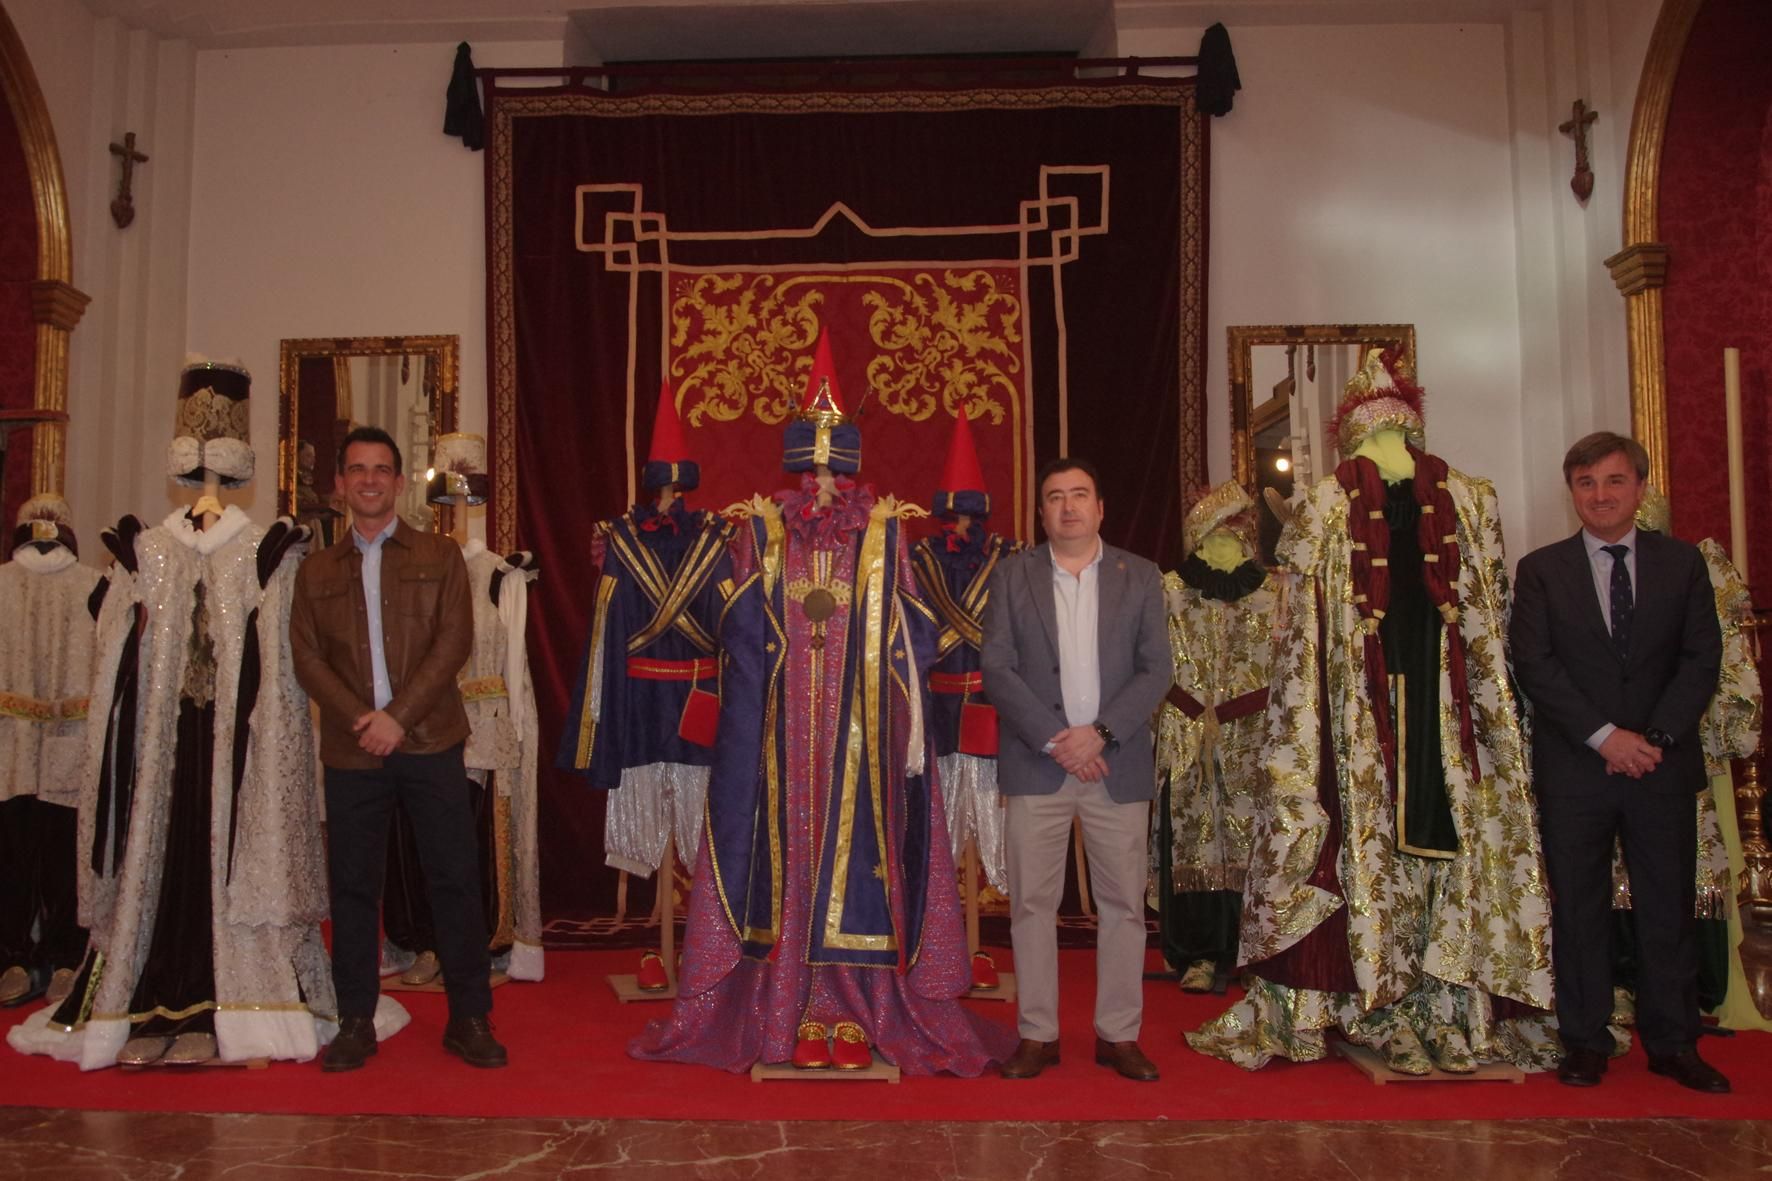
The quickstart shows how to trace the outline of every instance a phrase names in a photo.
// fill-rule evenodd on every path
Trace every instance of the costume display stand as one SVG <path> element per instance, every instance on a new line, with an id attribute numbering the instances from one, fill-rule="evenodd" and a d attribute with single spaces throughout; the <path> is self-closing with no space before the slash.
<path id="1" fill-rule="evenodd" d="M 646 1002 L 674 1000 L 677 995 L 677 960 L 675 942 L 675 836 L 667 836 L 661 867 L 653 877 L 658 886 L 653 915 L 658 921 L 660 929 L 660 955 L 663 961 L 667 987 L 663 989 L 642 989 L 635 974 L 611 974 L 605 977 L 620 1003 Z M 622 909 L 625 910 L 626 871 L 621 871 Z"/>
<path id="2" fill-rule="evenodd" d="M 981 950 L 979 908 L 979 863 L 976 841 L 969 838 L 964 852 L 962 884 L 964 895 L 968 958 L 977 955 Z M 967 999 L 1015 1002 L 1017 998 L 1016 978 L 1014 972 L 998 971 L 998 985 L 994 988 L 986 988 L 975 985 L 965 993 Z"/>

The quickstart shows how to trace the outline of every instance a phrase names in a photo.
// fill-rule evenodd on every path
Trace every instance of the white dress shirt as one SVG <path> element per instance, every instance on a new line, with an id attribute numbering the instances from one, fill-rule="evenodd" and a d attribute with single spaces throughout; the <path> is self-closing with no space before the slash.
<path id="1" fill-rule="evenodd" d="M 1093 724 L 1099 716 L 1101 691 L 1098 649 L 1098 592 L 1099 570 L 1105 550 L 1098 537 L 1095 555 L 1079 574 L 1072 575 L 1059 564 L 1056 553 L 1052 555 L 1053 583 L 1056 614 L 1061 690 L 1067 721 L 1071 726 Z"/>

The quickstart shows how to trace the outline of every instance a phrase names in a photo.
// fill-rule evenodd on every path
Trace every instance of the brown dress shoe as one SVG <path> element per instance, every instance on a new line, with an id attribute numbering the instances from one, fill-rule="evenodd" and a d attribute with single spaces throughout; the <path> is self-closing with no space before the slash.
<path id="1" fill-rule="evenodd" d="M 1097 1036 L 1095 1058 L 1097 1064 L 1111 1067 L 1122 1076 L 1137 1081 L 1156 1081 L 1159 1077 L 1158 1069 L 1144 1054 L 1135 1041 L 1123 1042 L 1109 1042 Z"/>
<path id="2" fill-rule="evenodd" d="M 340 1017 L 338 1032 L 326 1048 L 322 1057 L 322 1071 L 327 1072 L 340 1072 L 358 1069 L 365 1065 L 368 1058 L 377 1054 L 377 1038 L 372 1017 Z"/>
<path id="3" fill-rule="evenodd" d="M 1649 1071 L 1669 1077 L 1684 1087 L 1704 1093 L 1717 1094 L 1731 1093 L 1731 1085 L 1724 1075 L 1702 1059 L 1695 1050 L 1687 1050 L 1671 1055 L 1649 1057 Z"/>
<path id="4" fill-rule="evenodd" d="M 470 1065 L 483 1068 L 497 1068 L 506 1066 L 508 1062 L 507 1050 L 493 1037 L 490 1021 L 484 1016 L 450 1017 L 443 1039 L 443 1048 L 459 1057 Z"/>
<path id="5" fill-rule="evenodd" d="M 1023 1038 L 1016 1051 L 1000 1068 L 1001 1077 L 1008 1079 L 1027 1079 L 1037 1077 L 1045 1067 L 1058 1065 L 1060 1061 L 1059 1041 L 1046 1042 Z"/>

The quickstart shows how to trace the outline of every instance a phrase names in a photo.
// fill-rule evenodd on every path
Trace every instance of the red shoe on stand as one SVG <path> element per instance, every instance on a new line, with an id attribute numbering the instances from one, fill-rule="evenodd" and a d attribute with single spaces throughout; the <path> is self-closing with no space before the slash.
<path id="1" fill-rule="evenodd" d="M 992 957 L 987 953 L 980 951 L 972 955 L 972 989 L 979 991 L 994 991 L 999 989 L 1001 982 Z"/>
<path id="2" fill-rule="evenodd" d="M 656 951 L 648 951 L 642 955 L 636 977 L 636 986 L 640 991 L 653 992 L 666 991 L 669 987 L 669 980 L 666 973 L 664 962 Z"/>
<path id="3" fill-rule="evenodd" d="M 873 1059 L 864 1031 L 855 1022 L 843 1021 L 835 1025 L 832 1046 L 832 1063 L 838 1070 L 861 1070 L 871 1066 Z"/>
<path id="4" fill-rule="evenodd" d="M 829 1068 L 833 1062 L 828 1040 L 829 1032 L 821 1022 L 803 1021 L 798 1030 L 798 1040 L 790 1063 L 797 1069 L 809 1070 Z"/>

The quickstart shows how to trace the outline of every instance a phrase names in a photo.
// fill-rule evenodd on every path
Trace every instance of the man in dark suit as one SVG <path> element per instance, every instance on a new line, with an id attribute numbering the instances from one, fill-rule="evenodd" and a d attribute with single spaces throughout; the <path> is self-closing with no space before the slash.
<path id="1" fill-rule="evenodd" d="M 1099 531 L 1104 512 L 1093 467 L 1081 460 L 1059 458 L 1046 466 L 1039 481 L 1040 510 L 1047 543 L 1001 561 L 986 608 L 981 656 L 984 688 L 1000 716 L 998 784 L 1005 801 L 1006 860 L 1022 1042 L 1001 1072 L 1007 1078 L 1029 1078 L 1059 1061 L 1056 918 L 1073 820 L 1080 818 L 1097 912 L 1096 1061 L 1131 1079 L 1154 1081 L 1159 1072 L 1138 1047 L 1146 937 L 1144 920 L 1149 804 L 1154 795 L 1152 716 L 1172 677 L 1159 571 L 1151 562 L 1101 542 Z"/>
<path id="2" fill-rule="evenodd" d="M 1637 1024 L 1652 1070 L 1697 1091 L 1727 1093 L 1728 1080 L 1699 1057 L 1695 920 L 1696 792 L 1708 786 L 1698 725 L 1717 687 L 1722 641 L 1706 565 L 1694 545 L 1635 528 L 1634 516 L 1643 495 L 1649 459 L 1639 443 L 1609 431 L 1578 440 L 1565 457 L 1564 474 L 1583 530 L 1526 556 L 1519 565 L 1510 633 L 1515 673 L 1534 710 L 1534 773 L 1553 908 L 1552 923 L 1557 1015 L 1565 1051 L 1558 1078 L 1572 1086 L 1598 1085 L 1615 1045 L 1606 1028 L 1613 1004 L 1610 906 L 1614 841 L 1621 840 L 1632 887 L 1639 966 Z"/>

